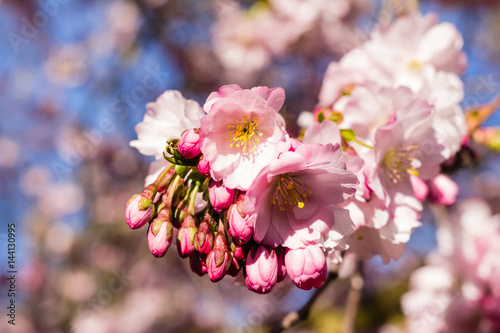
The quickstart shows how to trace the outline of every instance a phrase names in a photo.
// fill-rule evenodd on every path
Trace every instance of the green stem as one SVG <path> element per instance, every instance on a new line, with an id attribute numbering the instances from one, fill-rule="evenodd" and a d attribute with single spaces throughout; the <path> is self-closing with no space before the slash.
<path id="1" fill-rule="evenodd" d="M 368 145 L 360 141 L 359 140 L 354 138 L 352 141 L 355 142 L 360 145 L 370 149 L 374 149 L 374 147 Z"/>
<path id="2" fill-rule="evenodd" d="M 189 196 L 190 196 L 189 207 L 189 212 L 192 214 L 194 214 L 194 208 L 196 195 L 201 184 L 199 181 L 196 181 L 195 186 L 190 188 L 189 191 L 190 191 Z"/>

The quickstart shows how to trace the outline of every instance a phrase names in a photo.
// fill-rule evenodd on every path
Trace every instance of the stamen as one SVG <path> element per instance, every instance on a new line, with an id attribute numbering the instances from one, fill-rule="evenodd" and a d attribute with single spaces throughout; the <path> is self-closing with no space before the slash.
<path id="1" fill-rule="evenodd" d="M 285 174 L 273 183 L 268 185 L 274 187 L 274 190 L 271 190 L 272 196 L 270 203 L 274 205 L 278 203 L 280 210 L 284 211 L 288 204 L 292 209 L 296 206 L 300 208 L 304 207 L 309 195 L 311 195 L 312 191 L 307 189 L 311 184 L 305 184 L 299 179 L 291 175 Z"/>
<path id="2" fill-rule="evenodd" d="M 382 166 L 385 170 L 390 180 L 395 184 L 399 183 L 398 182 L 407 178 L 409 173 L 418 176 L 418 172 L 415 167 L 418 167 L 419 162 L 417 157 L 419 152 L 419 145 L 411 145 L 407 147 L 397 150 L 393 148 L 389 149 L 384 158 L 382 164 Z"/>
<path id="3" fill-rule="evenodd" d="M 229 130 L 230 142 L 236 142 L 236 144 L 232 143 L 230 145 L 231 148 L 235 146 L 245 152 L 248 150 L 251 152 L 255 150 L 260 143 L 260 141 L 257 137 L 261 136 L 264 134 L 259 132 L 258 127 L 259 118 L 255 118 L 248 122 L 248 116 L 244 114 L 243 120 L 239 122 L 236 120 L 234 120 L 235 125 L 228 125 Z"/>

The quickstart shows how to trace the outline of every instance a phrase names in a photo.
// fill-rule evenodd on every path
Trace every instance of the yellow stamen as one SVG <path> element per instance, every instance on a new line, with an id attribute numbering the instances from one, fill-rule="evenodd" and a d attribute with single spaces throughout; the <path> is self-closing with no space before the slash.
<path id="1" fill-rule="evenodd" d="M 385 170 L 390 180 L 395 184 L 402 180 L 407 178 L 408 174 L 418 176 L 418 172 L 415 166 L 418 162 L 419 146 L 417 145 L 411 145 L 405 148 L 397 150 L 393 148 L 389 149 L 384 157 L 382 162 L 382 166 Z"/>
<path id="2" fill-rule="evenodd" d="M 264 135 L 258 131 L 258 125 L 259 119 L 255 118 L 249 122 L 247 115 L 243 115 L 243 120 L 239 122 L 236 120 L 234 120 L 235 125 L 228 125 L 229 130 L 230 142 L 236 142 L 236 147 L 241 148 L 242 152 L 247 152 L 248 149 L 251 152 L 255 150 L 260 143 L 260 140 L 256 137 Z M 234 144 L 230 143 L 230 147 L 233 148 Z"/>
<path id="3" fill-rule="evenodd" d="M 297 206 L 300 209 L 304 207 L 309 195 L 311 195 L 312 191 L 305 189 L 311 185 L 309 184 L 305 184 L 299 179 L 292 175 L 285 174 L 283 175 L 273 183 L 268 185 L 274 187 L 274 190 L 271 190 L 272 195 L 270 203 L 274 205 L 278 203 L 280 210 L 284 211 L 288 204 L 292 209 Z"/>

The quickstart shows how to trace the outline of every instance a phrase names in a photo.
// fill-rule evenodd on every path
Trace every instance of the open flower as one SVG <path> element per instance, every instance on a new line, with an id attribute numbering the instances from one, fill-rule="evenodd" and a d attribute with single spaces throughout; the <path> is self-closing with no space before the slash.
<path id="1" fill-rule="evenodd" d="M 210 95 L 204 107 L 208 114 L 201 119 L 200 135 L 202 142 L 202 152 L 205 158 L 210 164 L 212 177 L 218 181 L 223 180 L 226 187 L 245 190 L 250 186 L 257 175 L 271 160 L 277 153 L 280 148 L 279 142 L 287 142 L 288 137 L 283 126 L 283 118 L 277 113 L 283 104 L 285 96 L 282 88 L 270 89 L 266 87 L 258 87 L 244 90 L 235 85 L 223 87 Z"/>
<path id="2" fill-rule="evenodd" d="M 303 144 L 294 151 L 285 152 L 270 162 L 269 167 L 263 170 L 247 193 L 242 208 L 242 213 L 246 214 L 257 213 L 254 229 L 254 239 L 268 246 L 275 247 L 282 245 L 289 248 L 297 248 L 317 242 L 321 236 L 329 231 L 334 223 L 348 236 L 354 229 L 352 222 L 349 218 L 337 220 L 334 205 L 343 202 L 346 198 L 354 193 L 357 179 L 354 174 L 346 170 L 345 164 L 341 160 L 342 153 L 339 145 L 311 145 Z"/>
<path id="3" fill-rule="evenodd" d="M 143 155 L 154 156 L 158 159 L 162 159 L 166 140 L 179 138 L 184 131 L 191 128 L 198 128 L 200 125 L 200 120 L 204 114 L 198 103 L 192 100 L 186 100 L 179 91 L 168 90 L 158 97 L 156 101 L 146 105 L 147 111 L 143 121 L 136 126 L 136 130 L 138 139 L 130 142 L 131 146 L 137 148 Z"/>

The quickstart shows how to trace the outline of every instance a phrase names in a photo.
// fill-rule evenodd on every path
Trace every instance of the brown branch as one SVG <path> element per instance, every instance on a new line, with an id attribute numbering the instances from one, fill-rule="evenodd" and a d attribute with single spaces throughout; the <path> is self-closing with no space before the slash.
<path id="1" fill-rule="evenodd" d="M 300 310 L 291 312 L 286 315 L 279 324 L 271 328 L 270 333 L 279 333 L 286 329 L 291 327 L 308 318 L 311 308 L 319 296 L 320 296 L 330 283 L 338 278 L 338 273 L 334 272 L 329 272 L 326 278 L 325 282 L 321 287 L 317 289 L 308 301 Z"/>

